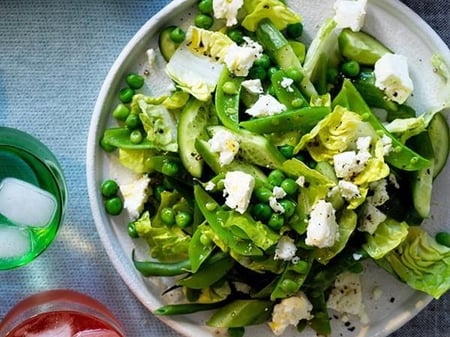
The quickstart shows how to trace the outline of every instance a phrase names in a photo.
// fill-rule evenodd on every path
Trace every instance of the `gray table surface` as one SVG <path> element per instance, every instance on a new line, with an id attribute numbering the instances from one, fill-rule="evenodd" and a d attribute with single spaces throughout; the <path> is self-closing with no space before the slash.
<path id="1" fill-rule="evenodd" d="M 55 288 L 71 288 L 93 296 L 108 306 L 123 323 L 130 337 L 164 336 L 173 337 L 180 335 L 156 319 L 132 294 L 115 271 L 100 241 L 93 222 L 87 195 L 85 164 L 86 140 L 92 112 L 99 90 L 112 64 L 126 43 L 149 18 L 166 4 L 169 0 L 90 1 L 0 0 L 0 124 L 21 129 L 38 137 L 52 149 L 60 160 L 66 174 L 69 193 L 69 204 L 65 221 L 54 244 L 33 263 L 20 269 L 0 273 L 0 318 L 18 301 L 25 296 L 41 290 Z M 426 337 L 450 337 L 450 293 L 433 302 L 425 310 L 391 336 Z M 442 38 L 446 44 L 450 46 L 450 6 L 448 0 L 404 0 L 402 1 L 420 15 Z"/>

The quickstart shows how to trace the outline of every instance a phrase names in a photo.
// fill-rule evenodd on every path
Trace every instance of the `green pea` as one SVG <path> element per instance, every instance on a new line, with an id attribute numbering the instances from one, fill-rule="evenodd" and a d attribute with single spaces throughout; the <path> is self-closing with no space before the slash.
<path id="1" fill-rule="evenodd" d="M 136 225 L 134 221 L 130 222 L 129 222 L 127 226 L 127 232 L 129 236 L 129 237 L 134 238 L 138 238 L 139 236 L 139 235 L 136 229 Z"/>
<path id="2" fill-rule="evenodd" d="M 360 70 L 360 66 L 359 63 L 353 60 L 349 60 L 351 61 L 344 62 L 341 66 L 341 71 L 346 75 L 350 77 L 355 77 L 359 74 Z"/>
<path id="3" fill-rule="evenodd" d="M 208 29 L 212 27 L 213 23 L 213 19 L 211 15 L 201 13 L 195 16 L 195 26 L 196 26 L 203 29 Z"/>
<path id="4" fill-rule="evenodd" d="M 223 84 L 222 89 L 224 93 L 229 95 L 233 95 L 237 93 L 238 89 L 237 85 L 232 81 L 227 81 Z"/>
<path id="5" fill-rule="evenodd" d="M 162 209 L 160 214 L 161 218 L 161 219 L 165 224 L 170 226 L 174 224 L 175 222 L 175 212 L 172 207 L 167 207 Z"/>
<path id="6" fill-rule="evenodd" d="M 176 43 L 180 43 L 183 42 L 186 36 L 186 34 L 184 30 L 180 27 L 176 27 L 170 31 L 169 36 L 172 41 Z"/>
<path id="7" fill-rule="evenodd" d="M 141 76 L 135 73 L 131 73 L 127 75 L 126 80 L 126 81 L 130 88 L 135 89 L 140 89 L 144 84 L 144 78 Z"/>
<path id="8" fill-rule="evenodd" d="M 243 337 L 245 334 L 245 328 L 243 327 L 231 327 L 227 329 L 228 335 L 231 337 Z"/>
<path id="9" fill-rule="evenodd" d="M 271 78 L 273 74 L 277 72 L 279 69 L 279 68 L 275 66 L 272 66 L 267 69 L 267 74 L 269 78 Z"/>
<path id="10" fill-rule="evenodd" d="M 337 84 L 339 75 L 339 70 L 333 67 L 329 67 L 331 68 L 327 68 L 326 76 L 327 80 L 327 82 L 333 84 Z"/>
<path id="11" fill-rule="evenodd" d="M 119 186 L 116 181 L 115 181 L 111 179 L 107 179 L 109 180 L 105 180 L 101 185 L 101 192 L 104 197 L 109 198 L 116 196 L 119 190 Z"/>
<path id="12" fill-rule="evenodd" d="M 272 191 L 269 189 L 263 186 L 262 186 L 254 189 L 254 193 L 256 197 L 260 202 L 267 203 L 272 195 Z"/>
<path id="13" fill-rule="evenodd" d="M 438 232 L 435 237 L 436 241 L 440 244 L 445 246 L 450 247 L 450 233 L 446 232 Z"/>
<path id="14" fill-rule="evenodd" d="M 162 173 L 168 176 L 172 176 L 176 175 L 179 171 L 179 165 L 175 162 L 170 160 L 166 160 L 163 164 L 161 170 Z"/>
<path id="15" fill-rule="evenodd" d="M 106 200 L 104 204 L 106 212 L 111 215 L 118 215 L 122 212 L 123 208 L 123 202 L 120 197 L 116 196 L 117 197 L 113 197 Z"/>
<path id="16" fill-rule="evenodd" d="M 211 0 L 201 0 L 198 4 L 198 8 L 201 13 L 206 14 L 212 14 L 213 12 L 213 1 Z"/>
<path id="17" fill-rule="evenodd" d="M 130 134 L 130 139 L 131 143 L 136 144 L 140 144 L 142 142 L 143 138 L 142 132 L 138 129 L 134 129 Z"/>
<path id="18" fill-rule="evenodd" d="M 291 293 L 296 291 L 298 287 L 298 286 L 297 282 L 294 281 L 289 279 L 286 279 L 282 281 L 280 286 L 282 290 L 283 290 L 287 293 Z"/>
<path id="19" fill-rule="evenodd" d="M 360 262 L 358 262 L 350 266 L 348 270 L 351 272 L 356 274 L 361 273 L 364 271 L 364 264 Z"/>
<path id="20" fill-rule="evenodd" d="M 270 217 L 273 212 L 269 205 L 268 205 L 264 203 L 257 203 L 257 204 L 253 206 L 252 211 L 253 216 L 258 220 L 266 221 L 271 218 Z"/>
<path id="21" fill-rule="evenodd" d="M 275 230 L 279 230 L 284 224 L 284 216 L 278 213 L 272 213 L 269 219 L 268 223 L 269 227 L 270 227 Z"/>
<path id="22" fill-rule="evenodd" d="M 298 186 L 295 180 L 291 178 L 287 178 L 282 181 L 280 186 L 288 195 L 292 195 L 296 193 L 298 189 Z"/>
<path id="23" fill-rule="evenodd" d="M 289 38 L 295 39 L 301 36 L 303 32 L 303 25 L 301 22 L 297 22 L 299 23 L 288 24 L 286 28 L 286 33 Z"/>
<path id="24" fill-rule="evenodd" d="M 165 189 L 163 185 L 158 185 L 154 188 L 153 193 L 154 199 L 159 202 L 161 201 L 161 193 L 165 191 Z"/>
<path id="25" fill-rule="evenodd" d="M 286 144 L 287 145 L 283 145 L 278 148 L 281 153 L 282 153 L 284 157 L 288 159 L 293 157 L 294 155 L 294 146 Z"/>
<path id="26" fill-rule="evenodd" d="M 280 170 L 276 169 L 270 172 L 268 176 L 268 182 L 273 186 L 280 186 L 283 180 L 286 178 L 284 173 Z"/>
<path id="27" fill-rule="evenodd" d="M 244 41 L 244 36 L 243 32 L 239 29 L 235 28 L 234 29 L 230 29 L 227 33 L 228 37 L 237 44 L 239 45 L 243 43 Z"/>
<path id="28" fill-rule="evenodd" d="M 292 107 L 295 108 L 299 108 L 303 106 L 304 104 L 304 100 L 301 98 L 294 98 L 291 103 Z"/>
<path id="29" fill-rule="evenodd" d="M 138 115 L 134 113 L 132 113 L 126 118 L 125 122 L 125 126 L 126 125 L 128 129 L 133 130 L 137 128 L 142 124 Z"/>
<path id="30" fill-rule="evenodd" d="M 268 74 L 266 69 L 265 68 L 260 66 L 254 65 L 249 71 L 249 77 L 253 79 L 259 79 L 262 81 L 263 81 L 267 78 Z"/>
<path id="31" fill-rule="evenodd" d="M 287 218 L 291 217 L 295 212 L 296 204 L 292 201 L 288 199 L 283 199 L 279 201 L 280 205 L 283 207 L 284 211 L 284 216 Z"/>
<path id="32" fill-rule="evenodd" d="M 179 211 L 175 216 L 175 221 L 176 225 L 182 228 L 184 228 L 188 226 L 192 223 L 192 214 L 188 212 L 184 211 Z"/>
<path id="33" fill-rule="evenodd" d="M 205 246 L 207 246 L 211 244 L 212 243 L 212 239 L 208 236 L 204 234 L 202 234 L 199 239 L 201 244 Z"/>
<path id="34" fill-rule="evenodd" d="M 266 54 L 261 54 L 261 55 L 254 63 L 255 66 L 259 66 L 265 69 L 267 69 L 271 66 L 271 62 L 270 57 Z"/>
<path id="35" fill-rule="evenodd" d="M 122 89 L 121 89 L 119 93 L 119 100 L 123 103 L 130 103 L 135 93 L 133 89 L 129 87 L 127 87 Z"/>
<path id="36" fill-rule="evenodd" d="M 286 70 L 286 74 L 289 78 L 293 79 L 296 82 L 301 82 L 303 78 L 303 74 L 296 68 L 290 68 Z"/>
<path id="37" fill-rule="evenodd" d="M 100 144 L 99 144 L 102 149 L 106 152 L 111 152 L 115 150 L 116 148 L 115 146 L 111 145 L 105 141 L 104 137 L 103 136 L 100 140 Z"/>
<path id="38" fill-rule="evenodd" d="M 125 104 L 121 103 L 116 106 L 112 113 L 113 117 L 120 121 L 125 121 L 128 116 L 130 112 L 130 110 Z"/>
<path id="39" fill-rule="evenodd" d="M 291 269 L 297 273 L 300 274 L 304 274 L 308 272 L 309 266 L 308 262 L 306 261 L 301 260 L 294 264 L 292 264 Z"/>

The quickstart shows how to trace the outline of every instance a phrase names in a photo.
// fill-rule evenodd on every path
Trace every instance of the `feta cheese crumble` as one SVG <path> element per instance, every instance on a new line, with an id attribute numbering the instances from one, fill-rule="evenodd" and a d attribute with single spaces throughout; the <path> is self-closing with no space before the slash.
<path id="1" fill-rule="evenodd" d="M 362 208 L 358 221 L 358 230 L 368 233 L 372 235 L 377 229 L 379 225 L 387 219 L 387 216 L 383 213 L 377 208 L 369 202 L 366 202 Z"/>
<path id="2" fill-rule="evenodd" d="M 226 26 L 232 26 L 237 24 L 237 15 L 239 10 L 243 4 L 243 0 L 213 0 L 213 13 L 215 18 L 220 19 L 226 19 Z"/>
<path id="3" fill-rule="evenodd" d="M 221 166 L 229 165 L 234 159 L 239 150 L 239 142 L 236 138 L 231 132 L 224 130 L 220 130 L 214 134 L 213 137 L 208 140 L 212 152 L 219 153 L 219 162 Z"/>
<path id="4" fill-rule="evenodd" d="M 293 92 L 295 90 L 292 88 L 292 84 L 294 83 L 294 80 L 290 78 L 286 77 L 284 77 L 281 82 L 280 85 L 284 88 L 289 92 Z"/>
<path id="5" fill-rule="evenodd" d="M 229 46 L 224 57 L 224 61 L 226 65 L 230 72 L 237 76 L 247 76 L 250 68 L 252 67 L 254 62 L 262 55 L 263 51 L 263 47 L 258 43 L 254 41 L 248 37 L 244 37 L 244 45 L 238 45 L 234 43 Z"/>
<path id="6" fill-rule="evenodd" d="M 276 200 L 281 199 L 287 195 L 287 193 L 281 187 L 277 186 L 275 186 L 272 191 L 272 195 L 269 199 L 269 205 L 272 209 L 275 212 L 283 214 L 285 211 L 283 207 L 283 206 Z"/>
<path id="7" fill-rule="evenodd" d="M 224 195 L 226 198 L 225 204 L 229 207 L 233 209 L 242 214 L 247 210 L 251 197 L 255 184 L 255 178 L 249 174 L 239 171 L 230 171 L 226 173 L 224 180 Z"/>
<path id="8" fill-rule="evenodd" d="M 305 242 L 307 245 L 314 246 L 321 248 L 333 246 L 339 235 L 338 230 L 338 225 L 336 221 L 335 212 L 332 204 L 323 200 L 319 200 L 314 205 L 310 213 L 307 229 L 307 234 Z"/>
<path id="9" fill-rule="evenodd" d="M 363 171 L 368 161 L 372 156 L 368 149 L 370 149 L 371 137 L 367 136 L 368 137 L 359 137 L 356 142 L 356 146 L 359 151 L 345 151 L 337 154 L 333 156 L 333 162 L 335 171 L 338 178 L 342 178 L 348 180 L 350 180 Z"/>
<path id="10" fill-rule="evenodd" d="M 260 95 L 258 99 L 253 106 L 246 110 L 245 112 L 250 115 L 254 117 L 258 117 L 274 115 L 283 112 L 288 108 L 284 104 L 280 103 L 276 98 L 268 94 L 264 95 Z"/>
<path id="11" fill-rule="evenodd" d="M 367 0 L 337 0 L 334 5 L 335 13 L 334 20 L 337 24 L 337 28 L 349 28 L 355 32 L 361 30 L 364 24 L 366 13 L 366 8 Z"/>
<path id="12" fill-rule="evenodd" d="M 128 212 L 132 219 L 137 219 L 142 211 L 145 203 L 147 201 L 151 191 L 149 187 L 150 179 L 147 175 L 142 175 L 141 177 L 134 181 L 128 184 L 122 184 L 119 186 L 124 202 L 124 207 Z"/>
<path id="13" fill-rule="evenodd" d="M 292 260 L 296 255 L 297 248 L 293 239 L 287 236 L 282 236 L 278 242 L 277 246 L 276 246 L 274 258 L 275 260 L 279 260 L 292 261 Z"/>
<path id="14" fill-rule="evenodd" d="M 293 296 L 288 298 L 282 299 L 280 303 L 275 305 L 273 309 L 272 316 L 272 321 L 268 323 L 271 329 L 275 335 L 279 335 L 283 334 L 287 327 L 290 325 L 296 326 L 301 320 L 309 320 L 313 317 L 311 313 L 313 307 L 309 300 L 303 292 L 299 292 L 296 296 Z"/>
<path id="15" fill-rule="evenodd" d="M 413 91 L 414 88 L 413 83 L 409 75 L 407 58 L 404 56 L 396 54 L 387 53 L 380 58 L 374 65 L 375 83 L 376 87 L 384 91 L 384 92 L 388 98 L 400 104 L 404 103 Z"/>
<path id="16" fill-rule="evenodd" d="M 258 95 L 263 93 L 264 92 L 261 81 L 260 79 L 252 79 L 250 80 L 246 80 L 241 83 L 242 87 L 246 89 L 247 91 L 248 92 L 254 95 Z"/>
<path id="17" fill-rule="evenodd" d="M 339 180 L 338 185 L 338 187 L 340 191 L 343 198 L 348 201 L 352 199 L 361 197 L 361 194 L 359 189 L 357 185 L 356 185 L 351 182 L 343 180 Z"/>
<path id="18" fill-rule="evenodd" d="M 367 323 L 368 319 L 362 299 L 363 297 L 360 279 L 360 275 L 346 271 L 337 276 L 335 283 L 327 302 L 327 307 L 343 314 L 358 315 L 363 323 Z"/>

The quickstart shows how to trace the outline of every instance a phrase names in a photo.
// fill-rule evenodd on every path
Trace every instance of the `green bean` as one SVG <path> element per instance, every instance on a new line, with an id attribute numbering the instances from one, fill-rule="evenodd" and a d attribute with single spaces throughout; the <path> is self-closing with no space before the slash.
<path id="1" fill-rule="evenodd" d="M 153 314 L 161 316 L 182 315 L 189 314 L 201 311 L 205 311 L 214 309 L 219 307 L 223 305 L 223 303 L 219 302 L 217 303 L 196 303 L 176 304 L 172 304 L 163 306 L 155 310 Z"/>
<path id="2" fill-rule="evenodd" d="M 188 272 L 191 268 L 191 264 L 189 259 L 171 263 L 167 263 L 152 261 L 137 261 L 135 258 L 135 252 L 133 249 L 132 256 L 132 260 L 135 267 L 142 275 L 146 277 L 153 276 L 175 276 L 183 274 Z"/>

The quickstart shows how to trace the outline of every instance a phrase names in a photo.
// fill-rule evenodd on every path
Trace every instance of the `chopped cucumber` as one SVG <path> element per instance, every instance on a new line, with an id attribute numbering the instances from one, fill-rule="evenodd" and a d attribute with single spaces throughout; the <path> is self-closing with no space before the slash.
<path id="1" fill-rule="evenodd" d="M 170 33 L 177 27 L 175 26 L 168 26 L 161 31 L 159 35 L 159 48 L 162 55 L 164 59 L 168 62 L 180 44 L 181 43 L 174 42 L 170 36 Z"/>
<path id="2" fill-rule="evenodd" d="M 433 166 L 433 178 L 436 178 L 438 174 L 442 171 L 447 161 L 449 154 L 449 145 L 450 137 L 449 126 L 443 114 L 439 113 L 436 113 L 430 122 L 428 128 L 428 133 L 431 143 L 434 155 Z"/>
<path id="3" fill-rule="evenodd" d="M 203 161 L 195 147 L 194 139 L 202 138 L 202 134 L 206 139 L 206 133 L 205 129 L 211 118 L 209 107 L 207 103 L 192 98 L 182 111 L 179 120 L 177 133 L 180 159 L 188 172 L 194 177 L 199 178 L 201 177 L 203 170 Z"/>

